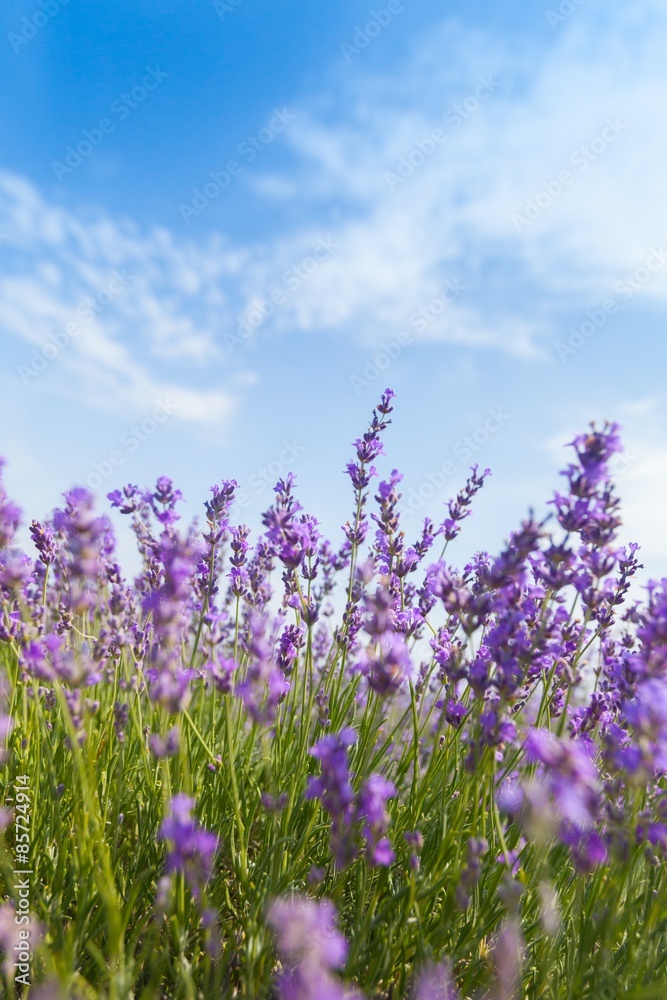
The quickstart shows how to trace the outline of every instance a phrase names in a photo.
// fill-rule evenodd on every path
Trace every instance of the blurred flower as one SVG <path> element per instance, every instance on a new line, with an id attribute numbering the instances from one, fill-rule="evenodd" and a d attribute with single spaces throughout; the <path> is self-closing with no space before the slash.
<path id="1" fill-rule="evenodd" d="M 160 838 L 166 841 L 168 846 L 166 869 L 167 874 L 183 872 L 195 899 L 200 900 L 202 890 L 211 876 L 213 869 L 213 861 L 218 845 L 215 835 L 201 828 L 191 814 L 194 807 L 194 800 L 185 794 L 179 793 L 172 798 L 167 815 L 160 829 Z"/>
<path id="2" fill-rule="evenodd" d="M 382 696 L 389 696 L 400 690 L 413 676 L 413 669 L 405 637 L 398 633 L 386 632 L 361 655 L 355 668 L 366 677 L 371 688 Z"/>
<path id="3" fill-rule="evenodd" d="M 354 815 L 353 808 L 354 794 L 349 773 L 348 748 L 356 743 L 357 735 L 353 729 L 347 727 L 336 734 L 328 734 L 318 741 L 308 752 L 321 762 L 321 773 L 319 777 L 309 776 L 305 798 L 319 798 L 323 807 L 332 818 L 331 847 L 338 866 L 344 867 L 356 856 L 357 850 L 352 834 L 351 827 Z"/>
<path id="4" fill-rule="evenodd" d="M 395 785 L 379 774 L 371 774 L 364 782 L 357 797 L 356 810 L 357 817 L 363 821 L 363 834 L 366 839 L 368 852 L 372 865 L 390 866 L 395 859 L 395 854 L 388 839 L 385 835 L 389 827 L 390 819 L 386 806 L 388 800 L 398 794 Z"/>
<path id="5" fill-rule="evenodd" d="M 332 903 L 326 899 L 318 902 L 299 896 L 275 900 L 268 909 L 267 920 L 276 935 L 277 947 L 285 969 L 278 978 L 278 987 L 283 1000 L 350 1000 L 361 997 L 359 993 L 346 990 L 330 973 L 344 964 L 347 954 L 347 944 L 344 937 L 336 928 L 336 911 Z"/>
<path id="6" fill-rule="evenodd" d="M 459 994 L 455 987 L 452 976 L 451 963 L 447 962 L 442 962 L 438 964 L 430 964 L 422 968 L 417 978 L 414 993 L 414 1000 L 458 1000 Z"/>

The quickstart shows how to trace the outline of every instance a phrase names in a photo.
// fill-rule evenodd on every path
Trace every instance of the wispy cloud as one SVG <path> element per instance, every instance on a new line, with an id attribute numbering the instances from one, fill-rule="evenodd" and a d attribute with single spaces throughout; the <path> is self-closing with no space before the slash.
<path id="1" fill-rule="evenodd" d="M 219 233 L 202 238 L 180 225 L 147 232 L 128 221 L 51 204 L 23 178 L 0 175 L 2 252 L 8 263 L 0 280 L 0 320 L 5 330 L 26 341 L 26 362 L 77 315 L 83 301 L 101 295 L 114 272 L 125 267 L 134 278 L 50 364 L 50 375 L 72 391 L 72 375 L 86 402 L 105 407 L 139 407 L 148 393 L 181 393 L 180 415 L 189 421 L 218 423 L 232 414 L 244 359 L 231 358 L 224 341 L 262 298 L 287 284 L 285 300 L 259 331 L 330 333 L 376 345 L 405 326 L 410 315 L 437 298 L 445 280 L 462 280 L 467 290 L 414 338 L 552 359 L 554 335 L 563 330 L 563 312 L 601 302 L 609 289 L 641 263 L 667 230 L 663 172 L 667 139 L 655 125 L 655 113 L 667 97 L 662 58 L 667 40 L 667 13 L 655 3 L 639 11 L 591 3 L 561 26 L 539 53 L 468 31 L 464 36 L 451 21 L 415 43 L 407 60 L 386 78 L 357 61 L 350 67 L 340 60 L 331 71 L 332 99 L 323 92 L 301 102 L 284 138 L 292 160 L 282 173 L 268 174 L 261 165 L 238 180 L 269 204 L 278 202 L 287 222 L 274 237 L 242 243 Z M 293 290 L 283 277 L 309 255 L 320 239 L 334 239 L 338 249 Z M 658 272 L 636 295 L 660 303 L 667 297 L 667 272 Z M 512 220 L 532 202 L 540 209 L 519 232 Z M 387 171 L 399 176 L 402 161 L 410 165 L 397 185 L 386 184 Z M 557 181 L 566 170 L 573 179 L 566 184 Z"/>
<path id="2" fill-rule="evenodd" d="M 453 270 L 467 275 L 474 294 L 440 326 L 442 340 L 461 338 L 524 352 L 536 347 L 561 309 L 594 301 L 660 243 L 667 219 L 661 163 L 667 151 L 667 139 L 656 126 L 655 113 L 667 96 L 662 54 L 667 37 L 665 10 L 646 4 L 641 16 L 614 3 L 605 14 L 595 5 L 566 24 L 536 65 L 520 52 L 504 52 L 482 35 L 468 48 L 468 69 L 457 59 L 458 94 L 443 67 L 458 39 L 448 25 L 394 75 L 402 82 L 399 95 L 388 80 L 354 78 L 355 98 L 343 123 L 298 120 L 289 138 L 308 163 L 298 193 L 319 201 L 343 199 L 352 217 L 342 226 L 340 240 L 347 250 L 325 276 L 330 292 L 319 298 L 321 313 L 331 315 L 330 300 L 346 303 L 345 321 L 362 330 L 431 295 L 434 282 Z M 419 149 L 439 123 L 447 133 L 447 122 L 457 123 L 433 155 L 426 155 L 391 193 L 382 182 L 387 170 L 397 172 L 406 151 Z M 511 220 L 542 192 L 537 218 L 517 234 Z M 485 101 L 469 101 L 481 71 L 501 84 Z M 641 294 L 663 301 L 667 294 L 667 275 L 659 275 Z M 573 179 L 558 198 L 543 195 L 565 169 Z M 536 299 L 547 313 L 536 313 Z"/>
<path id="3" fill-rule="evenodd" d="M 234 402 L 229 376 L 220 363 L 219 377 L 207 387 L 202 365 L 218 362 L 222 355 L 216 342 L 217 320 L 226 301 L 220 285 L 240 267 L 240 254 L 221 245 L 204 250 L 178 243 L 163 229 L 142 235 L 132 223 L 115 220 L 103 214 L 91 221 L 72 210 L 50 205 L 29 182 L 5 173 L 0 176 L 0 192 L 3 198 L 2 220 L 8 236 L 2 251 L 7 261 L 0 282 L 0 322 L 5 331 L 26 341 L 25 353 L 19 352 L 14 376 L 28 388 L 47 371 L 56 389 L 79 397 L 89 405 L 112 410 L 141 412 L 148 401 L 165 392 L 179 398 L 178 417 L 190 421 L 216 424 L 230 415 Z"/>

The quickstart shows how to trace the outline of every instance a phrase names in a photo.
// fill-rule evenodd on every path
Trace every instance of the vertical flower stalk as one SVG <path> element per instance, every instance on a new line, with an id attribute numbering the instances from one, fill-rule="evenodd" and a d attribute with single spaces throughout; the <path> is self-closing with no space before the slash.
<path id="1" fill-rule="evenodd" d="M 215 835 L 201 827 L 192 815 L 195 800 L 180 792 L 171 799 L 166 816 L 161 826 L 159 836 L 167 844 L 166 869 L 166 876 L 170 877 L 178 873 L 182 874 L 196 902 L 201 905 L 205 888 L 212 875 L 214 858 L 219 845 Z"/>
<path id="2" fill-rule="evenodd" d="M 328 899 L 317 902 L 301 896 L 275 900 L 269 907 L 267 919 L 276 936 L 277 946 L 284 968 L 276 980 L 281 1000 L 362 1000 L 362 995 L 356 990 L 347 989 L 333 973 L 345 964 L 348 943 L 336 927 L 336 910 Z"/>

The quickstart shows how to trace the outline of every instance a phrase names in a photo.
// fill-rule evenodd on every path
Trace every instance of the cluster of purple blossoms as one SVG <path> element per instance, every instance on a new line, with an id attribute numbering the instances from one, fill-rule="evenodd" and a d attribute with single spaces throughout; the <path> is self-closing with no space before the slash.
<path id="1" fill-rule="evenodd" d="M 356 454 L 357 461 L 347 465 L 345 470 L 350 477 L 357 499 L 357 506 L 353 523 L 347 522 L 343 528 L 349 546 L 354 548 L 363 544 L 367 534 L 369 525 L 364 513 L 368 498 L 367 489 L 371 481 L 377 474 L 377 468 L 371 463 L 385 452 L 380 437 L 390 422 L 388 415 L 394 410 L 391 401 L 395 394 L 391 389 L 386 389 L 378 405 L 373 411 L 372 418 L 368 428 L 364 435 L 353 442 Z"/>
<path id="2" fill-rule="evenodd" d="M 7 714 L 7 696 L 8 692 L 4 678 L 0 674 L 0 767 L 4 766 L 8 756 L 4 746 L 14 727 L 14 721 L 11 715 Z M 0 806 L 0 833 L 8 823 L 9 812 Z"/>
<path id="3" fill-rule="evenodd" d="M 250 579 L 246 565 L 249 545 L 248 538 L 250 530 L 245 524 L 231 528 L 231 538 L 230 545 L 232 553 L 230 557 L 231 570 L 229 574 L 231 590 L 235 597 L 244 597 L 249 594 L 250 586 Z"/>
<path id="4" fill-rule="evenodd" d="M 274 659 L 272 644 L 265 636 L 266 621 L 258 615 L 251 614 L 243 647 L 250 661 L 244 679 L 236 685 L 235 692 L 241 699 L 248 714 L 255 722 L 264 725 L 270 725 L 275 721 L 277 710 L 290 689 L 290 682 Z"/>
<path id="5" fill-rule="evenodd" d="M 607 759 L 610 766 L 623 772 L 630 784 L 643 784 L 659 778 L 667 772 L 667 677 L 649 676 L 639 678 L 630 693 L 622 700 L 619 722 L 610 722 L 605 729 Z"/>
<path id="6" fill-rule="evenodd" d="M 92 659 L 84 647 L 74 651 L 71 645 L 63 636 L 52 633 L 41 639 L 28 642 L 22 652 L 22 663 L 28 675 L 44 681 L 58 680 L 72 688 L 92 686 L 99 683 L 102 678 L 99 664 Z"/>
<path id="7" fill-rule="evenodd" d="M 366 858 L 372 866 L 390 866 L 396 858 L 387 834 L 390 823 L 386 802 L 398 794 L 395 784 L 379 774 L 373 773 L 368 776 L 355 795 L 349 768 L 348 749 L 357 742 L 357 734 L 350 727 L 339 732 L 326 735 L 309 751 L 321 763 L 321 776 L 309 776 L 306 799 L 318 798 L 331 818 L 331 849 L 338 867 L 344 868 L 357 856 L 359 826 L 366 843 Z"/>
<path id="8" fill-rule="evenodd" d="M 166 531 L 161 535 L 156 557 L 161 570 L 158 585 L 144 598 L 143 609 L 146 614 L 150 614 L 153 627 L 153 642 L 148 654 L 146 674 L 149 681 L 149 691 L 153 699 L 173 713 L 179 712 L 190 703 L 190 684 L 195 672 L 182 666 L 179 647 L 184 638 L 188 625 L 188 605 L 192 598 L 192 584 L 202 550 L 199 544 L 188 538 L 183 539 Z"/>
<path id="9" fill-rule="evenodd" d="M 486 838 L 470 838 L 467 844 L 466 860 L 461 872 L 456 889 L 456 901 L 461 909 L 466 909 L 470 904 L 470 894 L 479 881 L 481 870 L 481 859 L 488 851 L 489 846 Z"/>
<path id="10" fill-rule="evenodd" d="M 218 581 L 222 568 L 221 547 L 229 527 L 229 511 L 234 499 L 237 484 L 235 480 L 226 480 L 209 488 L 214 498 L 205 502 L 207 525 L 202 537 L 206 547 L 198 566 L 198 586 L 206 610 L 214 608 L 214 601 L 219 590 Z M 235 567 L 242 564 L 232 558 L 231 562 Z M 234 529 L 242 536 L 242 527 Z"/>
<path id="11" fill-rule="evenodd" d="M 601 808 L 601 783 L 599 773 L 591 754 L 595 752 L 590 740 L 583 737 L 576 739 L 560 739 L 548 730 L 533 728 L 526 738 L 524 745 L 528 761 L 542 764 L 542 780 L 530 780 L 525 789 L 525 795 L 538 826 L 552 822 L 561 840 L 571 848 L 575 865 L 582 870 L 589 870 L 607 860 L 607 850 L 603 836 L 597 830 Z"/>
<path id="12" fill-rule="evenodd" d="M 4 465 L 6 464 L 4 458 L 0 458 L 0 549 L 6 549 L 12 544 L 21 521 L 21 509 L 9 499 L 4 483 L 3 472 Z"/>
<path id="13" fill-rule="evenodd" d="M 214 857 L 218 847 L 218 842 L 215 835 L 201 828 L 192 814 L 195 800 L 180 792 L 171 799 L 169 811 L 161 826 L 160 836 L 167 844 L 166 874 L 170 875 L 176 873 L 183 874 L 195 898 L 200 901 L 204 889 L 212 874 Z"/>
<path id="14" fill-rule="evenodd" d="M 180 731 L 177 725 L 166 732 L 164 737 L 157 733 L 150 734 L 148 741 L 149 747 L 154 756 L 158 759 L 162 759 L 174 756 L 178 751 L 180 747 Z"/>
<path id="15" fill-rule="evenodd" d="M 332 822 L 331 837 L 331 848 L 337 865 L 342 868 L 346 867 L 356 854 L 356 846 L 351 835 L 354 813 L 354 791 L 349 770 L 348 749 L 356 743 L 357 735 L 355 731 L 348 727 L 336 734 L 332 733 L 325 736 L 310 750 L 310 754 L 320 761 L 322 774 L 318 777 L 309 776 L 306 794 L 307 799 L 318 798 L 331 817 Z"/>
<path id="16" fill-rule="evenodd" d="M 359 656 L 354 669 L 366 677 L 369 687 L 381 696 L 389 696 L 405 688 L 414 677 L 414 671 L 406 639 L 406 632 L 418 630 L 422 619 L 420 613 L 412 609 L 414 614 L 401 610 L 400 598 L 387 587 L 385 583 L 381 583 L 373 594 L 365 593 L 364 598 L 365 613 L 361 624 L 371 641 Z M 386 581 L 387 577 L 381 577 L 381 581 Z"/>
<path id="17" fill-rule="evenodd" d="M 99 606 L 101 587 L 120 583 L 120 571 L 113 559 L 115 542 L 110 521 L 106 515 L 98 516 L 94 512 L 94 496 L 81 486 L 64 493 L 65 508 L 55 510 L 50 524 L 40 526 L 31 532 L 43 564 L 48 558 L 56 571 L 60 602 L 69 614 L 81 614 L 92 611 Z"/>
<path id="18" fill-rule="evenodd" d="M 418 977 L 415 985 L 414 1000 L 459 1000 L 459 994 L 454 984 L 450 962 L 443 962 L 438 964 L 431 964 L 422 969 Z"/>
<path id="19" fill-rule="evenodd" d="M 390 824 L 390 818 L 387 809 L 387 801 L 397 796 L 398 792 L 394 784 L 379 774 L 371 774 L 362 785 L 357 797 L 356 808 L 356 816 L 363 824 L 362 831 L 366 841 L 368 855 L 372 865 L 389 867 L 395 859 L 395 854 L 386 833 Z"/>
<path id="20" fill-rule="evenodd" d="M 330 819 L 330 848 L 336 865 L 320 868 L 322 841 L 304 866 L 310 886 L 328 886 L 358 859 L 363 880 L 420 879 L 445 824 L 417 811 L 430 798 L 406 792 L 408 772 L 416 788 L 428 775 L 474 782 L 490 781 L 456 847 L 455 919 L 463 920 L 472 898 L 486 891 L 484 872 L 495 864 L 517 871 L 527 838 L 544 853 L 554 844 L 568 848 L 572 873 L 583 877 L 618 856 L 627 857 L 634 843 L 664 860 L 667 839 L 667 579 L 650 585 L 644 606 L 627 606 L 628 595 L 638 569 L 637 546 L 618 547 L 619 507 L 608 464 L 620 447 L 617 425 L 609 424 L 573 439 L 576 460 L 564 470 L 568 488 L 555 494 L 548 519 L 526 518 L 495 556 L 478 551 L 461 570 L 431 553 L 439 536 L 445 546 L 457 536 L 488 473 L 474 466 L 463 489 L 447 503 L 444 521 L 426 519 L 416 541 L 406 542 L 399 515 L 401 473 L 393 470 L 381 480 L 376 469 L 395 394 L 385 391 L 347 469 L 357 504 L 338 548 L 321 538 L 318 522 L 300 508 L 293 474 L 279 480 L 259 538 L 253 545 L 249 527 L 231 522 L 237 482 L 225 479 L 211 489 L 204 529 L 178 527 L 181 494 L 165 476 L 150 491 L 131 485 L 108 495 L 114 508 L 131 517 L 143 565 L 134 586 L 126 585 L 117 564 L 110 521 L 96 514 L 88 490 L 73 488 L 52 518 L 29 526 L 36 557 L 29 558 L 15 546 L 21 511 L 8 499 L 0 476 L 0 642 L 8 644 L 29 699 L 38 699 L 51 728 L 63 696 L 78 738 L 99 721 L 110 744 L 128 746 L 137 735 L 133 699 L 148 695 L 150 717 L 139 738 L 158 762 L 211 744 L 206 764 L 213 772 L 225 734 L 241 780 L 248 779 L 238 810 L 249 823 L 248 854 L 266 831 L 294 821 L 305 805 L 272 774 L 284 722 L 304 758 L 308 745 L 319 772 L 309 777 L 304 799 L 317 800 Z M 285 1000 L 351 997 L 335 974 L 348 954 L 332 904 L 296 896 L 276 901 L 269 912 L 282 964 L 278 988 Z M 192 798 L 176 793 L 161 827 L 168 875 L 181 872 L 198 903 L 212 874 L 218 839 L 195 821 Z M 520 975 L 522 946 L 514 909 L 494 949 L 499 996 L 512 996 Z M 452 969 L 444 962 L 424 968 L 415 986 L 418 1000 L 455 1000 Z M 497 811 L 481 826 L 476 817 L 489 806 L 489 793 L 516 824 L 507 846 L 494 828 Z M 15 726 L 0 691 L 0 746 Z M 336 582 L 347 577 L 336 620 Z M 458 790 L 437 800 L 443 810 L 455 803 Z M 202 731 L 188 729 L 201 707 Z M 260 766 L 268 781 L 263 789 L 256 778 Z M 276 566 L 283 581 L 273 591 Z M 363 867 L 393 869 L 388 876 Z M 395 864 L 402 850 L 408 866 Z"/>
<path id="21" fill-rule="evenodd" d="M 387 632 L 378 637 L 376 641 L 358 660 L 357 669 L 367 678 L 370 688 L 382 696 L 391 695 L 406 685 L 413 675 L 413 668 L 405 638 L 397 632 Z"/>
<path id="22" fill-rule="evenodd" d="M 278 986 L 282 1000 L 362 1000 L 359 991 L 346 989 L 332 973 L 344 965 L 347 955 L 347 942 L 336 926 L 337 914 L 333 904 L 327 900 L 317 902 L 300 896 L 275 900 L 268 910 L 267 919 L 276 936 L 278 951 L 285 969 L 278 977 Z"/>
<path id="23" fill-rule="evenodd" d="M 21 510 L 9 498 L 6 492 L 3 479 L 3 473 L 4 459 L 0 458 L 0 594 L 4 593 L 9 597 L 15 598 L 17 594 L 25 584 L 31 575 L 30 561 L 14 546 L 15 536 L 21 521 Z M 10 634 L 4 622 L 0 622 L 0 639 L 5 631 Z"/>
<path id="24" fill-rule="evenodd" d="M 277 664 L 282 672 L 286 677 L 290 675 L 293 669 L 304 643 L 305 636 L 303 627 L 299 625 L 286 625 L 279 638 L 275 655 Z"/>
<path id="25" fill-rule="evenodd" d="M 471 514 L 471 504 L 474 497 L 484 484 L 485 480 L 491 473 L 489 469 L 485 469 L 483 473 L 478 473 L 479 465 L 474 465 L 463 489 L 457 494 L 456 498 L 448 502 L 448 516 L 444 521 L 441 529 L 447 543 L 457 537 L 461 530 L 461 522 Z"/>
<path id="26" fill-rule="evenodd" d="M 316 519 L 301 513 L 302 508 L 294 496 L 295 476 L 291 473 L 283 480 L 279 480 L 274 490 L 278 502 L 263 516 L 263 523 L 267 529 L 266 538 L 272 546 L 273 553 L 288 571 L 300 568 L 306 559 L 316 557 L 319 537 Z"/>
<path id="27" fill-rule="evenodd" d="M 226 655 L 218 649 L 215 649 L 205 664 L 203 669 L 209 677 L 217 691 L 223 694 L 229 694 L 233 688 L 234 676 L 238 669 L 238 664 L 234 658 Z"/>

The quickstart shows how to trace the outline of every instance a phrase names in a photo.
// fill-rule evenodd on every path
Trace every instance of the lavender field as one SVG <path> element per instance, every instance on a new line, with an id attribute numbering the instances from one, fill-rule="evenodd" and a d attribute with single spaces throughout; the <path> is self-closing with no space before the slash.
<path id="1" fill-rule="evenodd" d="M 107 499 L 131 521 L 143 569 L 131 582 L 117 563 L 110 520 L 86 489 L 72 488 L 48 522 L 31 522 L 28 553 L 15 544 L 22 513 L 2 489 L 0 496 L 2 823 L 0 938 L 5 993 L 45 998 L 272 998 L 316 1000 L 352 997 L 434 1000 L 473 998 L 661 998 L 667 995 L 667 886 L 663 874 L 667 829 L 667 581 L 651 584 L 640 602 L 630 593 L 638 566 L 637 546 L 618 547 L 619 505 L 607 466 L 621 445 L 617 426 L 592 427 L 572 441 L 563 482 L 541 523 L 527 516 L 496 555 L 478 551 L 459 569 L 449 562 L 447 548 L 461 532 L 489 472 L 476 467 L 437 523 L 426 518 L 417 537 L 405 536 L 398 514 L 401 475 L 381 472 L 395 393 L 385 390 L 347 465 L 351 513 L 338 538 L 324 539 L 316 517 L 302 509 L 293 475 L 278 480 L 258 538 L 235 517 L 235 481 L 213 484 L 202 524 L 185 524 L 179 516 L 180 493 L 166 476 L 152 488 L 129 485 Z"/>
<path id="2" fill-rule="evenodd" d="M 667 1000 L 667 388 L 666 3 L 616 0 L 338 0 L 330 4 L 295 0 L 15 0 L 1 5 L 0 306 L 0 1000 Z"/>

